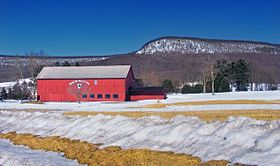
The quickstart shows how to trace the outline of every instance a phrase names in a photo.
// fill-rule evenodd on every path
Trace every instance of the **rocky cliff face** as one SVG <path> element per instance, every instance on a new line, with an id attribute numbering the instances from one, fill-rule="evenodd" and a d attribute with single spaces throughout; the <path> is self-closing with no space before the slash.
<path id="1" fill-rule="evenodd" d="M 171 53 L 194 54 L 204 54 L 202 53 L 209 54 L 230 54 L 235 53 L 239 54 L 245 53 L 245 54 L 249 53 L 260 54 L 280 54 L 280 46 L 273 44 L 261 42 L 245 41 L 223 40 L 205 39 L 193 38 L 171 37 L 164 37 L 151 41 L 144 45 L 141 49 L 136 52 L 138 54 L 144 54 L 167 53 Z"/>

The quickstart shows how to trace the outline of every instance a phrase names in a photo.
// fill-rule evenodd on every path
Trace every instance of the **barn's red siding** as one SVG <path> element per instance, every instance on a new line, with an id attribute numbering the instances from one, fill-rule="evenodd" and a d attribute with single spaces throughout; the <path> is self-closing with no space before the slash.
<path id="1" fill-rule="evenodd" d="M 77 95 L 70 94 L 69 89 L 74 85 L 70 83 L 77 82 L 86 82 L 87 88 L 85 93 L 83 90 L 82 94 L 86 94 L 86 98 L 80 97 L 80 101 L 122 101 L 131 100 L 133 101 L 137 100 L 152 99 L 163 99 L 166 97 L 164 93 L 160 94 L 140 94 L 134 95 L 130 94 L 130 89 L 133 88 L 134 78 L 131 68 L 128 73 L 126 78 L 120 79 L 109 78 L 103 79 L 94 79 L 96 78 L 88 79 L 46 79 L 37 79 L 37 92 L 38 100 L 45 102 L 77 102 L 78 98 Z M 98 93 L 102 95 L 102 99 L 97 97 Z M 107 98 L 104 96 L 108 94 L 111 97 Z M 73 88 L 78 88 L 75 84 Z M 90 97 L 93 93 L 94 97 Z M 113 97 L 117 95 L 117 98 Z"/>
<path id="2" fill-rule="evenodd" d="M 126 93 L 127 95 L 126 83 L 126 79 L 89 79 L 85 79 L 85 81 L 89 82 L 90 91 L 87 95 L 87 98 L 81 98 L 81 101 L 125 101 L 127 98 Z M 73 95 L 68 92 L 69 83 L 76 80 L 38 80 L 38 97 L 39 95 L 41 101 L 51 101 L 58 102 L 77 101 L 77 96 Z M 97 98 L 97 94 L 102 94 L 102 98 L 100 99 Z M 105 94 L 110 94 L 110 98 L 108 99 L 105 98 Z M 113 98 L 113 94 L 118 94 L 118 99 Z M 94 98 L 90 98 L 90 94 L 95 94 Z M 97 85 L 93 84 L 95 80 L 97 81 Z"/>

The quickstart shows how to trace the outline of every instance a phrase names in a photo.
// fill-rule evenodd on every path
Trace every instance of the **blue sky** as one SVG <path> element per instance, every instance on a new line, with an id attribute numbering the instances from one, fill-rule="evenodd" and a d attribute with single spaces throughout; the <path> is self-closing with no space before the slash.
<path id="1" fill-rule="evenodd" d="M 50 55 L 56 56 L 77 55 L 106 55 L 131 52 L 139 49 L 142 45 L 150 40 L 163 36 L 183 36 L 207 38 L 230 39 L 253 40 L 275 43 L 280 43 L 280 0 L 213 0 L 209 1 L 197 0 L 190 1 L 184 0 L 163 0 L 159 1 L 153 0 L 110 0 L 11 0 L 0 0 L 0 54 L 7 54 L 12 55 L 43 50 Z"/>

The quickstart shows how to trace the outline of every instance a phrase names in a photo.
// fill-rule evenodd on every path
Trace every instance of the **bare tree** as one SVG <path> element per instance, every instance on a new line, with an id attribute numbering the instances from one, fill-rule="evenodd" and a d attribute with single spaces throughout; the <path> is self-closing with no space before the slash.
<path id="1" fill-rule="evenodd" d="M 209 72 L 208 74 L 209 70 L 205 68 L 202 70 L 203 80 L 203 93 L 206 93 L 206 87 L 209 77 Z"/>
<path id="2" fill-rule="evenodd" d="M 209 55 L 205 58 L 204 59 L 202 72 L 203 80 L 203 93 L 206 93 L 207 82 L 210 81 L 211 81 L 211 90 L 213 96 L 215 93 L 215 80 L 217 76 L 218 71 L 217 70 L 216 66 L 215 65 L 215 61 L 214 57 L 210 57 L 210 55 Z"/>
<path id="3" fill-rule="evenodd" d="M 159 76 L 158 74 L 152 71 L 153 72 L 141 72 L 141 77 L 144 83 L 144 85 L 153 86 L 160 85 L 161 81 L 160 82 Z"/>
<path id="4" fill-rule="evenodd" d="M 17 76 L 17 79 L 24 79 L 23 70 L 22 61 L 21 63 L 20 57 L 16 57 L 15 61 L 16 61 L 14 68 Z"/>
<path id="5" fill-rule="evenodd" d="M 40 58 L 45 57 L 47 57 L 47 55 L 44 51 L 41 51 L 37 52 L 31 52 L 26 54 L 27 59 L 28 57 L 28 61 L 29 65 L 28 63 L 29 70 L 33 84 L 33 99 L 37 98 L 36 97 L 37 81 L 36 76 L 37 78 L 37 76 L 44 66 L 40 60 Z"/>
<path id="6" fill-rule="evenodd" d="M 215 95 L 215 80 L 217 76 L 218 71 L 217 70 L 217 69 L 212 62 L 211 66 L 211 70 L 210 74 L 211 78 L 211 83 L 212 95 Z"/>

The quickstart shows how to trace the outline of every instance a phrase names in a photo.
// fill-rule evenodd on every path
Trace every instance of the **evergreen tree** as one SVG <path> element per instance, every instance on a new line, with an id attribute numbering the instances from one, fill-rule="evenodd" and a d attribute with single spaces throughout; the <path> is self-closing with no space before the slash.
<path id="1" fill-rule="evenodd" d="M 58 61 L 56 61 L 54 65 L 56 66 L 60 66 L 60 62 Z"/>
<path id="2" fill-rule="evenodd" d="M 195 86 L 185 85 L 183 87 L 181 91 L 182 94 L 195 93 L 202 93 L 203 91 L 203 85 L 201 84 L 196 84 Z"/>
<path id="3" fill-rule="evenodd" d="M 215 79 L 215 91 L 218 92 L 226 92 L 230 91 L 229 81 L 227 79 L 229 75 L 229 73 L 228 62 L 225 60 L 218 60 L 215 66 L 215 67 L 217 70 L 217 75 Z"/>
<path id="4" fill-rule="evenodd" d="M 75 64 L 75 66 L 80 66 L 79 62 L 77 61 Z"/>
<path id="5" fill-rule="evenodd" d="M 7 99 L 7 92 L 5 88 L 2 88 L 1 93 L 1 100 Z"/>
<path id="6" fill-rule="evenodd" d="M 215 91 L 218 92 L 226 92 L 230 91 L 230 85 L 233 85 L 236 89 L 236 91 L 246 91 L 249 83 L 249 77 L 250 71 L 249 64 L 245 61 L 240 59 L 236 62 L 233 62 L 229 63 L 225 60 L 218 60 L 215 66 L 217 73 L 217 75 L 215 79 Z"/>
<path id="7" fill-rule="evenodd" d="M 174 92 L 174 86 L 172 81 L 167 79 L 162 82 L 162 86 L 167 93 L 171 93 Z"/>
<path id="8" fill-rule="evenodd" d="M 63 66 L 71 66 L 71 65 L 68 61 L 64 61 L 62 65 Z"/>
<path id="9" fill-rule="evenodd" d="M 247 91 L 247 88 L 249 84 L 249 63 L 248 63 L 245 61 L 240 59 L 235 65 L 233 68 L 233 73 L 234 85 L 236 89 L 236 91 Z"/>
<path id="10" fill-rule="evenodd" d="M 7 97 L 8 99 L 12 99 L 11 95 L 12 89 L 10 86 L 7 91 Z"/>
<path id="11" fill-rule="evenodd" d="M 9 96 L 11 99 L 24 100 L 29 99 L 33 96 L 32 95 L 29 89 L 28 90 L 28 86 L 26 82 L 21 83 L 23 84 L 17 83 L 15 84 L 11 90 L 9 94 Z"/>

